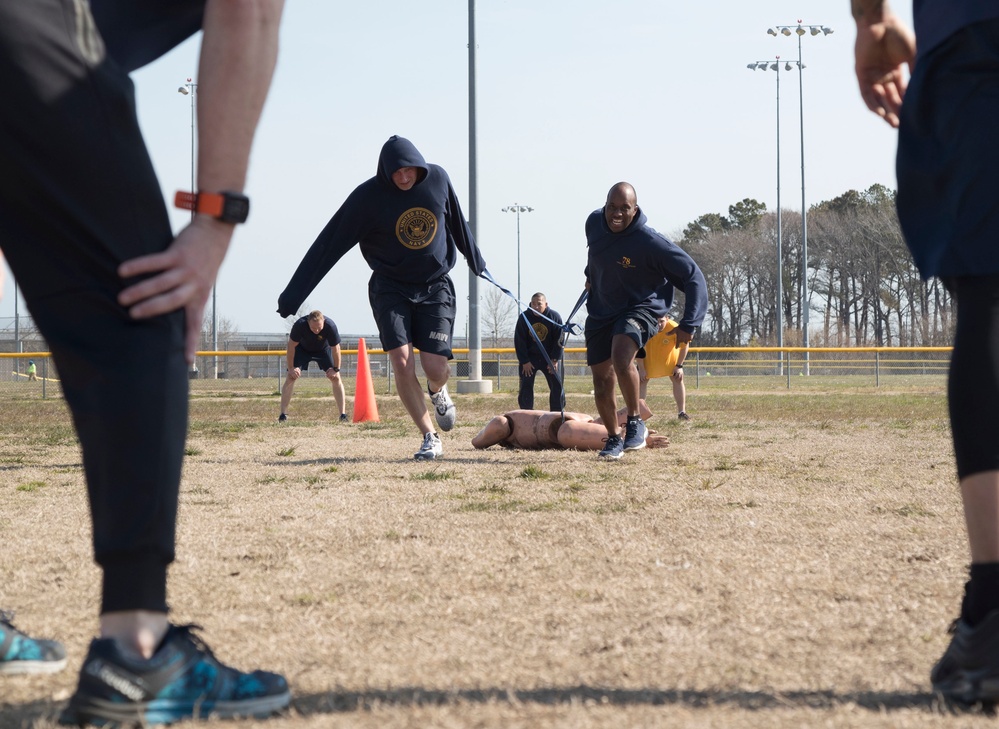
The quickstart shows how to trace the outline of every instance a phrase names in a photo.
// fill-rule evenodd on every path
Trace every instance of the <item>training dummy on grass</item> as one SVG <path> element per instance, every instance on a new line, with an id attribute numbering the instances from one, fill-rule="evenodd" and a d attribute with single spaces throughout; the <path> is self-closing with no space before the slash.
<path id="1" fill-rule="evenodd" d="M 475 448 L 484 449 L 493 445 L 526 450 L 553 449 L 599 450 L 604 446 L 607 436 L 606 429 L 599 418 L 595 420 L 588 415 L 572 412 L 565 413 L 534 410 L 515 410 L 495 417 L 473 438 L 472 444 Z M 645 444 L 652 448 L 666 447 L 669 443 L 669 438 L 649 430 Z M 648 420 L 653 415 L 644 402 L 640 401 L 642 420 Z M 624 407 L 617 414 L 620 425 L 627 419 L 627 411 Z"/>

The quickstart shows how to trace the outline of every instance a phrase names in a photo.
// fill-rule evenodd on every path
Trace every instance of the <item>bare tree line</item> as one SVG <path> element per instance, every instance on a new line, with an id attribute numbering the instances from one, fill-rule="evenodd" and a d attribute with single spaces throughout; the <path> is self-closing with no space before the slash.
<path id="1" fill-rule="evenodd" d="M 939 280 L 922 281 L 904 244 L 895 209 L 895 192 L 876 184 L 864 192 L 848 191 L 836 199 L 815 205 L 808 211 L 808 266 L 803 267 L 801 213 L 781 210 L 782 254 L 782 310 L 785 346 L 800 346 L 804 301 L 802 285 L 806 270 L 809 292 L 809 346 L 945 346 L 952 342 L 953 301 Z M 728 216 L 707 213 L 688 225 L 675 239 L 700 265 L 708 284 L 709 310 L 697 343 L 708 346 L 777 345 L 777 214 L 758 201 L 746 199 L 729 207 Z"/>

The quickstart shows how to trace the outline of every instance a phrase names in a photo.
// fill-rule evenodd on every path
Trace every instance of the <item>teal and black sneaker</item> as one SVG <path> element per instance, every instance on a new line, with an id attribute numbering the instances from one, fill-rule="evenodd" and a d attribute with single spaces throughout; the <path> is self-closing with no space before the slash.
<path id="1" fill-rule="evenodd" d="M 201 629 L 195 625 L 171 626 L 156 654 L 149 660 L 134 659 L 122 654 L 114 639 L 93 639 L 81 669 L 78 687 L 60 718 L 60 724 L 76 725 L 135 724 L 143 725 L 168 724 L 187 719 L 228 718 L 264 718 L 286 708 L 292 699 L 286 680 L 280 675 L 262 671 L 244 673 L 224 665 L 216 659 L 211 650 L 192 630 Z"/>
<path id="2" fill-rule="evenodd" d="M 54 673 L 63 669 L 66 664 L 66 653 L 64 647 L 56 641 L 34 639 L 19 631 L 12 623 L 14 615 L 0 610 L 0 674 L 41 674 Z"/>

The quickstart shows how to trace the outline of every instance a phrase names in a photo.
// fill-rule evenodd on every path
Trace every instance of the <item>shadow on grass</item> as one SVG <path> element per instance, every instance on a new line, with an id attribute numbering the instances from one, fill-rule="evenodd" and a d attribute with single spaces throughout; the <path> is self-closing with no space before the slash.
<path id="1" fill-rule="evenodd" d="M 607 706 L 679 706 L 689 709 L 710 709 L 725 707 L 753 711 L 800 709 L 825 710 L 852 707 L 879 713 L 915 709 L 935 714 L 971 714 L 995 716 L 995 709 L 947 705 L 930 692 L 894 692 L 860 691 L 853 692 L 815 691 L 768 692 L 751 690 L 703 691 L 652 688 L 636 689 L 605 688 L 582 685 L 571 687 L 552 687 L 527 690 L 501 688 L 467 689 L 449 691 L 416 687 L 362 691 L 328 692 L 293 696 L 292 713 L 305 718 L 313 716 L 351 713 L 375 709 L 497 703 L 514 705 L 529 704 L 548 706 L 585 704 Z M 30 726 L 38 720 L 56 721 L 65 702 L 39 700 L 20 704 L 0 704 L 0 713 L 11 726 Z"/>
<path id="2" fill-rule="evenodd" d="M 573 687 L 555 687 L 526 690 L 493 688 L 446 691 L 424 689 L 416 687 L 358 692 L 328 693 L 296 696 L 292 705 L 303 716 L 366 710 L 376 706 L 431 706 L 466 703 L 499 703 L 552 705 L 589 703 L 614 706 L 683 706 L 689 708 L 733 707 L 750 710 L 807 708 L 812 709 L 832 709 L 848 706 L 856 706 L 876 712 L 914 708 L 937 712 L 945 709 L 933 693 L 801 691 L 779 692 L 747 691 L 697 691 L 653 688 L 639 689 L 604 688 L 581 685 Z"/>

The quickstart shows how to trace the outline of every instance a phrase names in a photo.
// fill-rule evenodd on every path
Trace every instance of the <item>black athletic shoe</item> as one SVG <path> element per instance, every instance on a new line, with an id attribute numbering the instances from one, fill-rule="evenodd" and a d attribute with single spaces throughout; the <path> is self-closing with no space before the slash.
<path id="1" fill-rule="evenodd" d="M 679 421 L 690 422 L 691 418 L 686 412 L 682 411 L 680 412 L 679 412 L 677 417 Z"/>
<path id="2" fill-rule="evenodd" d="M 198 625 L 171 626 L 156 654 L 149 660 L 136 660 L 123 655 L 112 639 L 97 639 L 92 642 L 81 669 L 78 688 L 60 718 L 60 723 L 72 725 L 138 724 L 142 726 L 172 723 L 191 718 L 264 718 L 287 707 L 290 702 L 290 691 L 284 678 L 277 674 L 260 671 L 243 673 L 220 663 L 206 644 L 192 632 Z"/>
<path id="3" fill-rule="evenodd" d="M 339 422 L 343 423 L 348 422 L 348 417 L 345 413 L 341 413 L 339 417 Z"/>
<path id="4" fill-rule="evenodd" d="M 282 412 L 279 416 L 278 421 L 281 422 L 286 422 L 288 419 L 286 414 Z"/>
<path id="5" fill-rule="evenodd" d="M 56 641 L 31 638 L 13 626 L 13 613 L 0 611 L 0 674 L 42 674 L 59 672 L 66 664 L 66 654 L 62 645 Z"/>
<path id="6" fill-rule="evenodd" d="M 967 705 L 980 703 L 993 704 L 999 701 L 999 610 L 991 612 L 981 623 L 974 627 L 959 619 L 954 622 L 949 631 L 952 635 L 951 641 L 943 656 L 932 669 L 931 680 L 934 691 L 947 700 Z"/>

